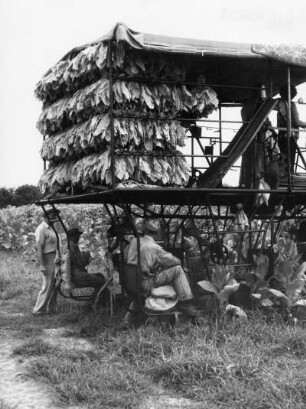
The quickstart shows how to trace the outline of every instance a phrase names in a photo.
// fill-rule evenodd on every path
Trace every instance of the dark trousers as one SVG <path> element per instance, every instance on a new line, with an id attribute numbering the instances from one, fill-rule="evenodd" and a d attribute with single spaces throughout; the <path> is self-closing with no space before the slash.
<path id="1" fill-rule="evenodd" d="M 286 162 L 288 163 L 288 145 L 287 134 L 285 133 L 279 133 L 279 140 L 278 140 L 280 151 L 285 157 Z M 295 164 L 295 160 L 297 147 L 297 143 L 292 135 L 289 142 L 290 146 L 290 173 L 294 172 Z M 288 169 L 288 164 L 286 169 L 287 171 Z"/>

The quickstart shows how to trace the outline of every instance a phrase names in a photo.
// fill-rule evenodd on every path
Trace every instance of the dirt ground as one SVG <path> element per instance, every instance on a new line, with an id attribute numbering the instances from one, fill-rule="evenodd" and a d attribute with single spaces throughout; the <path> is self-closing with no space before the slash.
<path id="1" fill-rule="evenodd" d="M 6 328 L 0 330 L 0 394 L 1 402 L 0 407 L 7 408 L 30 409 L 46 409 L 57 408 L 60 406 L 53 401 L 52 394 L 48 387 L 33 380 L 26 376 L 25 364 L 23 360 L 19 359 L 13 355 L 13 350 L 21 344 L 24 340 L 19 338 L 19 330 L 10 330 Z M 1 316 L 5 315 L 6 320 L 13 320 L 17 318 L 21 318 L 25 315 L 21 313 L 10 313 L 6 311 L 3 305 L 0 305 L 1 309 L 0 314 Z"/>
<path id="2" fill-rule="evenodd" d="M 75 332 L 69 324 L 61 326 L 63 314 L 59 314 L 48 317 L 33 317 L 31 313 L 31 306 L 17 305 L 11 301 L 0 300 L 0 321 L 1 325 L 0 332 L 0 409 L 56 409 L 60 408 L 77 409 L 85 408 L 87 406 L 70 406 L 64 405 L 49 386 L 29 377 L 26 372 L 27 359 L 14 355 L 13 350 L 21 345 L 32 336 L 37 336 L 49 345 L 71 350 L 86 351 L 94 349 L 94 345 L 90 341 L 75 336 Z M 176 398 L 159 391 L 155 397 L 148 397 L 139 405 L 138 409 L 205 409 L 203 406 L 183 398 Z"/>

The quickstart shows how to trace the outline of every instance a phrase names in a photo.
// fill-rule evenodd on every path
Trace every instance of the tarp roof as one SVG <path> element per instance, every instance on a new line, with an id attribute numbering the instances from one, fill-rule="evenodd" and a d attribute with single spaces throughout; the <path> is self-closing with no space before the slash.
<path id="1" fill-rule="evenodd" d="M 190 54 L 205 56 L 239 57 L 248 58 L 262 58 L 267 57 L 293 65 L 306 67 L 306 48 L 300 45 L 291 45 L 285 44 L 271 45 L 225 42 L 193 39 L 166 36 L 137 32 L 129 28 L 123 23 L 117 23 L 113 29 L 105 35 L 95 41 L 73 49 L 66 57 L 71 53 L 75 53 L 91 45 L 112 40 L 118 41 L 123 41 L 133 48 L 149 51 L 155 51 L 171 53 Z"/>

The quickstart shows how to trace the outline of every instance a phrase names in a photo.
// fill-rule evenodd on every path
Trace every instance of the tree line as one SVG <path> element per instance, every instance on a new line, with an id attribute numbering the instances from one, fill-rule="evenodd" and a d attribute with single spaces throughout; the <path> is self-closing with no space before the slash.
<path id="1" fill-rule="evenodd" d="M 0 187 L 0 208 L 4 208 L 8 206 L 20 206 L 34 203 L 41 198 L 41 194 L 39 189 L 35 186 L 26 184 L 16 188 L 17 189 L 11 188 Z"/>

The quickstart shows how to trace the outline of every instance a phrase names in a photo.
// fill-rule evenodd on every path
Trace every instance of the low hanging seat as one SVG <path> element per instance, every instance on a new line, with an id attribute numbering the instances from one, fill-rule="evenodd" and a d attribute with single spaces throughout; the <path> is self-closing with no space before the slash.
<path id="1" fill-rule="evenodd" d="M 175 308 L 177 302 L 177 298 L 173 299 L 161 297 L 164 289 L 167 294 L 169 294 L 169 286 L 158 287 L 158 290 L 149 297 L 146 297 L 141 287 L 141 273 L 136 265 L 130 264 L 124 264 L 121 274 L 121 282 L 124 289 L 133 302 L 133 303 L 136 308 L 129 308 L 128 311 L 132 313 L 137 313 L 141 312 L 145 317 L 162 316 L 174 316 L 179 313 Z M 165 302 L 158 301 L 154 302 L 153 298 L 164 298 Z M 160 306 L 162 309 L 158 310 L 156 309 L 148 308 L 149 305 L 156 307 Z"/>
<path id="2" fill-rule="evenodd" d="M 62 258 L 58 258 L 56 261 L 56 266 L 55 277 L 56 281 L 55 290 L 57 292 L 63 297 L 67 299 L 72 299 L 76 301 L 85 301 L 92 302 L 93 307 L 95 310 L 105 296 L 105 302 L 108 303 L 109 308 L 112 316 L 113 307 L 113 303 L 112 294 L 108 287 L 112 282 L 114 277 L 110 277 L 99 287 L 91 285 L 90 280 L 86 284 L 86 280 L 82 280 L 78 281 L 69 276 L 67 278 L 67 272 L 63 268 L 64 263 Z"/>

